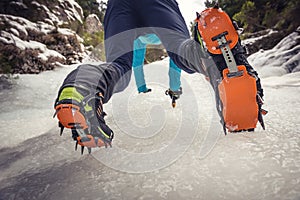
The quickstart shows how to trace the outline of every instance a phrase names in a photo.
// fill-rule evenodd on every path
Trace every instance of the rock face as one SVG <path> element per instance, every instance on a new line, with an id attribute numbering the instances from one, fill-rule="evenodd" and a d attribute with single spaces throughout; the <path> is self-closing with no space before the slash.
<path id="1" fill-rule="evenodd" d="M 102 24 L 99 19 L 98 16 L 94 14 L 90 14 L 85 20 L 85 30 L 86 32 L 91 34 L 96 32 L 103 31 L 103 27 Z"/>
<path id="2" fill-rule="evenodd" d="M 39 0 L 18 0 L 13 1 L 9 0 L 1 0 L 0 5 L 0 73 L 38 73 L 41 71 L 53 69 L 58 63 L 65 64 L 72 64 L 81 61 L 84 55 L 84 48 L 82 44 L 83 40 L 76 34 L 83 26 L 83 13 L 81 7 L 73 0 L 55 0 L 51 1 Z"/>
<path id="3" fill-rule="evenodd" d="M 164 58 L 168 56 L 168 55 L 165 49 L 164 50 L 164 46 L 162 44 L 160 45 L 147 45 L 147 49 L 145 59 L 145 63 L 150 63 L 158 60 L 162 60 Z"/>
<path id="4" fill-rule="evenodd" d="M 248 57 L 249 62 L 251 62 L 254 67 L 261 68 L 261 71 L 264 77 L 266 77 L 274 74 L 278 75 L 282 75 L 288 73 L 294 73 L 300 71 L 300 26 L 296 31 L 283 38 L 274 48 L 267 50 L 262 49 Z"/>
<path id="5" fill-rule="evenodd" d="M 254 33 L 248 34 L 250 33 L 243 35 L 249 38 L 242 41 L 243 43 L 247 48 L 249 52 L 249 54 L 252 54 L 262 49 L 264 50 L 271 49 L 286 36 L 286 33 L 277 31 L 274 31 L 270 29 L 268 29 L 266 30 Z"/>

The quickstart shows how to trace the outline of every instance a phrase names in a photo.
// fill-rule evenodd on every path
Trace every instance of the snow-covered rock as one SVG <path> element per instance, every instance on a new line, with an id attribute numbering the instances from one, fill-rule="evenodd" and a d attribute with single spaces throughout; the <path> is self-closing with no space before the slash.
<path id="1" fill-rule="evenodd" d="M 247 38 L 243 40 L 242 39 L 242 44 L 246 46 L 248 50 L 249 54 L 251 54 L 255 53 L 261 49 L 268 50 L 266 49 L 271 49 L 286 36 L 286 33 L 284 31 L 280 31 L 269 29 L 267 29 L 265 30 L 253 33 L 248 33 L 242 34 L 244 38 Z"/>
<path id="2" fill-rule="evenodd" d="M 249 62 L 256 68 L 260 71 L 260 76 L 263 77 L 276 76 L 274 75 L 280 76 L 286 74 L 300 71 L 300 27 L 296 31 L 290 34 L 283 39 L 273 48 L 269 50 L 261 50 L 255 53 L 248 57 Z"/>
<path id="3" fill-rule="evenodd" d="M 75 33 L 83 25 L 83 11 L 76 1 L 58 0 L 47 2 L 39 0 L 10 1 L 4 0 L 0 2 L 0 29 L 0 59 L 1 63 L 0 68 L 0 73 L 10 72 L 13 73 L 38 73 L 41 71 L 53 69 L 57 62 L 64 64 L 71 64 L 81 62 L 85 54 L 84 52 L 83 39 Z"/>
<path id="4" fill-rule="evenodd" d="M 90 14 L 85 20 L 86 31 L 89 33 L 94 33 L 100 31 L 104 30 L 103 29 L 102 23 L 100 21 L 97 15 L 93 14 Z"/>

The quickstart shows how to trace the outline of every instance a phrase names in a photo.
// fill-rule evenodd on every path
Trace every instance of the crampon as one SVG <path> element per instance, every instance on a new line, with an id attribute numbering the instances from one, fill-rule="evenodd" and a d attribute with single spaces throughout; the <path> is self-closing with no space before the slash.
<path id="1" fill-rule="evenodd" d="M 79 144 L 81 147 L 81 153 L 83 154 L 85 146 L 88 150 L 88 153 L 91 153 L 91 148 L 102 147 L 111 147 L 111 143 L 113 138 L 113 132 L 105 123 L 104 119 L 105 114 L 102 109 L 102 96 L 99 95 L 95 96 L 89 96 L 85 98 L 80 103 L 71 99 L 64 99 L 56 102 L 55 107 L 56 111 L 54 117 L 57 116 L 59 121 L 60 135 L 62 135 L 65 127 L 71 129 L 72 137 L 76 142 L 75 146 L 75 150 L 77 150 Z M 95 112 L 92 107 L 89 106 L 90 103 L 95 104 L 99 104 Z"/>
<path id="2" fill-rule="evenodd" d="M 226 134 L 226 128 L 229 132 L 254 131 L 257 123 L 259 121 L 263 129 L 265 129 L 264 121 L 262 116 L 268 113 L 262 107 L 263 102 L 257 91 L 256 79 L 248 73 L 244 65 L 237 65 L 232 50 L 236 46 L 239 41 L 239 37 L 237 31 L 228 15 L 217 6 L 207 9 L 201 12 L 201 14 L 197 13 L 196 25 L 199 35 L 205 43 L 208 52 L 212 55 L 223 55 L 226 64 L 226 68 L 222 72 L 223 79 L 219 84 L 216 92 L 219 97 L 217 108 L 219 113 L 225 134 Z"/>
<path id="3" fill-rule="evenodd" d="M 182 89 L 180 86 L 179 90 L 175 91 L 173 91 L 170 89 L 166 90 L 165 93 L 165 94 L 170 96 L 171 100 L 171 104 L 174 109 L 176 106 L 176 100 L 180 98 L 180 96 L 182 93 Z"/>

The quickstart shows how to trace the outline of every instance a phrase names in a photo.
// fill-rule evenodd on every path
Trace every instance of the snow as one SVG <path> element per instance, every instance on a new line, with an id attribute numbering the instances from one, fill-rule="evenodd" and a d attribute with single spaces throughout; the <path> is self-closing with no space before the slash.
<path id="1" fill-rule="evenodd" d="M 72 0 L 59 0 L 60 3 L 61 1 L 61 5 L 65 5 L 63 4 L 66 3 L 70 5 L 70 10 L 64 10 L 70 20 L 75 20 L 75 19 L 81 22 L 82 24 L 83 22 L 81 15 L 82 17 L 83 15 L 83 11 L 82 9 L 76 1 Z M 79 14 L 78 12 L 79 9 Z"/>
<path id="2" fill-rule="evenodd" d="M 73 21 L 77 20 L 82 23 L 83 22 L 82 18 L 83 14 L 82 8 L 78 5 L 78 3 L 72 0 L 72 1 L 59 0 L 60 4 L 64 9 L 64 11 L 67 15 L 67 16 L 70 21 Z M 45 10 L 49 18 L 49 22 L 53 25 L 53 23 L 56 24 L 61 25 L 64 23 L 57 17 L 61 15 L 61 13 L 55 10 L 50 11 L 47 6 L 46 6 L 35 1 L 32 1 L 31 4 L 35 5 L 38 9 L 42 9 Z M 65 4 L 66 4 L 70 5 L 66 8 Z M 59 6 L 56 6 L 57 9 L 59 9 Z"/>
<path id="3" fill-rule="evenodd" d="M 297 32 L 293 32 L 278 43 L 273 49 L 267 50 L 261 50 L 258 52 L 251 55 L 248 59 L 251 64 L 261 71 L 260 75 L 261 77 L 280 76 L 286 74 L 290 72 L 294 72 L 299 71 L 300 67 L 300 44 L 296 42 L 300 40 L 300 34 Z"/>
<path id="4" fill-rule="evenodd" d="M 59 27 L 58 32 L 63 34 L 66 35 L 76 35 L 76 31 L 75 33 L 73 30 L 66 28 L 60 28 Z"/>
<path id="5" fill-rule="evenodd" d="M 11 34 L 5 31 L 2 31 L 2 36 L 4 37 L 0 37 L 0 39 L 7 44 L 15 44 L 16 46 L 17 47 L 22 50 L 29 49 L 39 49 L 41 53 L 40 53 L 38 57 L 45 61 L 48 60 L 49 57 L 58 57 L 64 59 L 65 59 L 65 57 L 56 51 L 48 49 L 46 46 L 46 45 L 36 41 L 24 41 L 14 35 Z"/>
<path id="6" fill-rule="evenodd" d="M 50 58 L 48 57 L 58 57 L 62 59 L 67 59 L 64 56 L 56 51 L 48 49 L 47 47 L 46 49 L 46 45 L 40 44 L 42 43 L 35 42 L 38 43 L 38 47 L 42 52 L 43 53 L 39 53 L 38 57 L 45 61 L 46 61 Z"/>
<path id="7" fill-rule="evenodd" d="M 28 8 L 22 1 L 20 2 L 13 1 L 9 3 L 14 6 L 15 6 L 15 5 L 20 7 L 24 9 L 27 9 Z"/>
<path id="8" fill-rule="evenodd" d="M 40 21 L 36 23 L 31 22 L 24 18 L 10 15 L 6 15 L 0 14 L 0 20 L 4 20 L 4 23 L 9 23 L 13 28 L 10 29 L 10 33 L 1 29 L 0 34 L 0 41 L 6 44 L 12 44 L 16 45 L 19 49 L 23 50 L 28 49 L 39 49 L 40 53 L 38 57 L 45 61 L 51 56 L 60 58 L 65 59 L 65 57 L 56 51 L 48 49 L 45 45 L 39 42 L 30 40 L 31 41 L 22 40 L 23 36 L 22 35 L 28 36 L 28 32 L 33 31 L 41 33 L 46 34 L 54 29 L 53 23 L 58 21 L 58 17 L 51 17 L 51 15 L 55 15 L 48 10 L 49 9 L 43 5 L 38 4 L 33 2 L 33 4 L 37 6 L 42 7 L 48 11 L 47 14 L 52 18 L 47 20 L 50 23 L 45 23 Z M 73 31 L 69 29 L 63 28 L 58 28 L 57 31 L 65 35 L 76 35 L 77 39 L 81 42 L 84 40 Z M 72 8 L 77 7 L 74 4 Z"/>
<path id="9" fill-rule="evenodd" d="M 32 1 L 31 4 L 36 6 L 39 7 L 42 5 L 40 4 L 36 1 Z"/>
<path id="10" fill-rule="evenodd" d="M 14 35 L 19 36 L 19 34 L 18 30 L 17 30 L 14 28 L 10 28 L 10 33 L 11 31 Z"/>
<path id="11" fill-rule="evenodd" d="M 9 23 L 18 30 L 20 31 L 27 36 L 28 34 L 28 33 L 25 27 L 17 22 L 15 21 L 10 21 Z"/>
<path id="12" fill-rule="evenodd" d="M 42 26 L 42 28 L 41 30 L 39 24 L 34 23 L 24 18 L 10 15 L 0 14 L 0 20 L 4 20 L 4 22 L 8 22 L 9 23 L 20 32 L 20 31 L 24 33 L 27 37 L 28 33 L 27 31 L 30 30 L 40 32 L 44 32 L 42 33 L 46 34 L 50 31 L 52 27 L 48 25 Z"/>
<path id="13" fill-rule="evenodd" d="M 268 33 L 258 37 L 250 38 L 246 39 L 242 41 L 242 44 L 246 45 L 247 44 L 251 44 L 258 40 L 260 40 L 269 36 L 272 34 L 276 33 L 277 32 L 279 31 L 275 31 L 271 29 L 269 29 L 265 31 L 269 32 Z"/>
<path id="14" fill-rule="evenodd" d="M 17 47 L 22 50 L 25 50 L 27 45 L 29 46 L 30 43 L 26 41 L 24 41 L 17 37 L 12 34 L 9 33 L 5 31 L 0 32 L 2 33 L 0 39 L 3 38 L 3 40 L 1 40 L 7 44 L 15 44 L 16 46 Z"/>

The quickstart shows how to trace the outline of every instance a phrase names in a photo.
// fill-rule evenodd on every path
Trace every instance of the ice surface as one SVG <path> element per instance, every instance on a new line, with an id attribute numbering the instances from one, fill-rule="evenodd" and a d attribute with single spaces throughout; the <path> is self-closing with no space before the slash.
<path id="1" fill-rule="evenodd" d="M 224 136 L 215 111 L 213 95 L 207 82 L 201 75 L 182 73 L 183 94 L 174 110 L 171 106 L 169 97 L 164 94 L 164 90 L 168 88 L 168 59 L 145 66 L 146 79 L 152 92 L 138 95 L 133 80 L 123 93 L 116 94 L 104 108 L 108 115 L 106 121 L 115 132 L 113 148 L 96 150 L 90 155 L 74 152 L 74 144 L 68 130 L 60 138 L 56 119 L 52 119 L 53 105 L 57 90 L 66 74 L 75 67 L 63 67 L 50 72 L 44 72 L 39 75 L 21 75 L 16 79 L 13 89 L 0 91 L 0 125 L 2 137 L 0 155 L 0 199 L 200 199 L 264 199 L 268 200 L 279 199 L 300 199 L 300 145 L 299 141 L 300 127 L 299 121 L 300 105 L 300 72 L 277 77 L 275 73 L 270 77 L 262 79 L 265 92 L 265 107 L 270 113 L 265 117 L 266 131 L 258 127 L 255 133 L 241 133 Z"/>
<path id="2" fill-rule="evenodd" d="M 47 132 L 52 127 L 57 124 L 50 118 L 53 114 L 53 107 L 56 93 L 59 86 L 62 82 L 66 73 L 75 67 L 71 66 L 69 67 L 65 67 L 59 68 L 53 71 L 48 71 L 44 72 L 39 75 L 17 75 L 18 78 L 14 80 L 15 84 L 12 90 L 0 90 L 0 100 L 1 104 L 0 111 L 0 125 L 1 135 L 6 138 L 2 143 L 0 147 L 6 147 L 19 144 L 20 142 Z"/>

